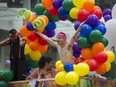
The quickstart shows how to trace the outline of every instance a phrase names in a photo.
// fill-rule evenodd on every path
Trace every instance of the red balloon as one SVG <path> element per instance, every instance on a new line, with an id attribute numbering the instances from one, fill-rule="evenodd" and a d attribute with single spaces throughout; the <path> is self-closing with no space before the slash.
<path id="1" fill-rule="evenodd" d="M 89 12 L 87 10 L 83 9 L 79 11 L 78 14 L 78 20 L 83 21 L 85 21 L 89 15 Z"/>
<path id="2" fill-rule="evenodd" d="M 48 42 L 39 36 L 38 37 L 38 43 L 41 45 L 47 45 L 48 43 Z"/>
<path id="3" fill-rule="evenodd" d="M 100 52 L 98 53 L 97 53 L 94 59 L 99 63 L 103 63 L 107 61 L 108 57 L 106 53 L 104 52 Z"/>
<path id="4" fill-rule="evenodd" d="M 96 60 L 94 59 L 89 59 L 86 63 L 89 65 L 90 69 L 90 71 L 94 71 L 98 68 L 98 64 Z"/>
<path id="5" fill-rule="evenodd" d="M 92 12 L 92 14 L 94 14 L 99 18 L 97 19 L 101 19 L 102 15 L 102 11 L 99 9 L 94 9 Z"/>
<path id="6" fill-rule="evenodd" d="M 38 36 L 36 33 L 32 32 L 32 34 L 28 36 L 28 39 L 32 41 L 36 40 Z"/>
<path id="7" fill-rule="evenodd" d="M 48 13 L 52 15 L 53 16 L 57 15 L 58 14 L 58 10 L 56 9 L 52 6 L 48 9 Z"/>

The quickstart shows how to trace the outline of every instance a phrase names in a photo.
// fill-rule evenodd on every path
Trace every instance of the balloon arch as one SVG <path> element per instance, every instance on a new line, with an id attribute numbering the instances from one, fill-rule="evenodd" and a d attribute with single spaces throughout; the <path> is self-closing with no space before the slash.
<path id="1" fill-rule="evenodd" d="M 81 23 L 82 22 L 86 20 L 86 22 L 82 27 L 80 34 L 77 38 L 78 44 L 75 42 L 72 49 L 73 49 L 73 55 L 75 56 L 74 61 L 75 59 L 75 64 L 67 63 L 63 65 L 60 60 L 56 62 L 56 69 L 57 73 L 55 77 L 55 82 L 60 85 L 64 85 L 66 84 L 73 85 L 77 84 L 78 81 L 80 76 L 84 76 L 88 74 L 91 70 L 91 72 L 95 72 L 102 75 L 109 71 L 111 67 L 111 64 L 114 60 L 115 56 L 113 52 L 105 50 L 105 48 L 108 44 L 108 40 L 104 36 L 107 30 L 103 22 L 99 21 L 101 20 L 103 14 L 101 9 L 99 6 L 95 6 L 95 0 L 42 0 L 42 2 L 35 5 L 34 9 L 35 13 L 25 8 L 22 8 L 18 13 L 18 18 L 22 15 L 26 23 L 26 24 L 21 27 L 20 30 L 21 35 L 22 35 L 27 42 L 26 46 L 25 47 L 25 53 L 26 59 L 30 66 L 34 68 L 38 66 L 38 64 L 37 63 L 41 56 L 41 53 L 45 53 L 46 52 L 48 48 L 47 44 L 48 44 L 45 40 L 38 36 L 33 32 L 36 29 L 40 32 L 51 38 L 55 35 L 56 24 L 59 20 L 63 21 L 68 20 L 73 23 L 74 23 L 74 29 L 77 30 L 77 29 Z M 110 13 L 104 12 L 104 14 L 108 14 L 111 15 Z"/>

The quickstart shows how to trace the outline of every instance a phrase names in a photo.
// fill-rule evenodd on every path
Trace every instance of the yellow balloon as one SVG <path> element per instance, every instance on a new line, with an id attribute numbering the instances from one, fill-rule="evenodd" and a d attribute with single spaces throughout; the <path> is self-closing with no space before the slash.
<path id="1" fill-rule="evenodd" d="M 39 60 L 41 56 L 41 53 L 38 51 L 31 51 L 29 54 L 30 58 L 33 60 Z"/>
<path id="2" fill-rule="evenodd" d="M 106 63 L 110 63 L 114 61 L 115 57 L 114 53 L 111 51 L 106 51 L 106 53 L 108 57 L 107 61 L 106 62 Z"/>
<path id="3" fill-rule="evenodd" d="M 55 67 L 58 69 L 60 64 L 62 64 L 61 60 L 59 60 L 55 63 Z"/>
<path id="4" fill-rule="evenodd" d="M 61 63 L 58 68 L 61 72 L 62 71 L 64 70 L 64 65 Z"/>
<path id="5" fill-rule="evenodd" d="M 84 76 L 88 74 L 90 69 L 88 64 L 84 63 L 78 63 L 80 64 L 75 65 L 74 70 L 79 76 Z"/>
<path id="6" fill-rule="evenodd" d="M 65 79 L 66 79 L 66 81 L 69 85 L 73 85 L 77 84 L 78 80 L 79 82 L 79 77 L 76 72 L 72 71 L 71 71 L 69 72 L 68 72 Z"/>
<path id="7" fill-rule="evenodd" d="M 66 85 L 66 80 L 65 82 L 66 74 L 68 74 L 64 71 L 60 71 L 62 72 L 57 73 L 55 77 L 55 82 L 60 85 Z"/>
<path id="8" fill-rule="evenodd" d="M 80 9 L 76 7 L 73 7 L 70 11 L 69 13 L 71 18 L 76 19 L 78 19 L 78 12 Z"/>
<path id="9" fill-rule="evenodd" d="M 30 53 L 31 51 L 31 50 L 28 44 L 26 44 L 24 49 L 24 53 L 25 55 Z"/>
<path id="10" fill-rule="evenodd" d="M 107 73 L 111 68 L 111 64 L 109 63 L 105 63 L 107 70 L 106 69 Z"/>
<path id="11" fill-rule="evenodd" d="M 79 8 L 82 8 L 84 3 L 86 0 L 74 0 L 72 1 L 75 6 Z"/>

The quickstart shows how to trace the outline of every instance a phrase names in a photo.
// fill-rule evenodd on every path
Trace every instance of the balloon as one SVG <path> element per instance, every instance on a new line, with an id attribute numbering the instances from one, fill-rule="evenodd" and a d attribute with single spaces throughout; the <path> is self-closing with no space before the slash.
<path id="1" fill-rule="evenodd" d="M 85 59 L 89 59 L 93 58 L 93 56 L 91 48 L 83 48 L 81 52 L 82 57 Z"/>
<path id="2" fill-rule="evenodd" d="M 98 53 L 104 51 L 104 46 L 101 42 L 97 42 L 93 44 L 95 45 L 92 46 L 92 51 L 94 56 Z"/>
<path id="3" fill-rule="evenodd" d="M 44 45 L 43 46 L 48 44 L 48 42 L 39 36 L 38 37 L 38 42 L 40 45 Z"/>
<path id="4" fill-rule="evenodd" d="M 40 46 L 39 44 L 38 50 L 42 53 L 43 53 L 47 52 L 48 48 L 48 46 L 47 45 L 41 46 L 43 45 Z"/>
<path id="5" fill-rule="evenodd" d="M 68 16 L 68 14 L 69 12 L 65 10 L 61 7 L 58 9 L 58 16 Z"/>
<path id="6" fill-rule="evenodd" d="M 62 1 L 60 0 L 53 0 L 53 4 L 52 2 L 54 8 L 59 9 L 62 5 Z"/>
<path id="7" fill-rule="evenodd" d="M 27 25 L 23 25 L 20 29 L 20 33 L 23 37 L 27 37 L 27 36 L 31 35 L 32 32 L 27 29 L 26 26 Z"/>
<path id="8" fill-rule="evenodd" d="M 106 32 L 106 28 L 105 25 L 101 24 L 99 24 L 93 29 L 98 30 L 102 33 L 103 36 Z"/>
<path id="9" fill-rule="evenodd" d="M 30 53 L 31 50 L 28 44 L 26 44 L 24 49 L 24 53 L 25 55 Z"/>
<path id="10" fill-rule="evenodd" d="M 94 14 L 92 14 L 88 16 L 87 19 L 86 23 L 90 25 L 91 27 L 95 27 L 98 23 L 98 17 Z"/>
<path id="11" fill-rule="evenodd" d="M 0 87 L 8 87 L 8 83 L 5 81 L 0 81 Z"/>
<path id="12" fill-rule="evenodd" d="M 55 82 L 60 85 L 66 85 L 66 79 L 65 81 L 66 75 L 67 73 L 64 71 L 60 71 L 62 72 L 58 72 L 55 77 Z"/>
<path id="13" fill-rule="evenodd" d="M 69 85 L 73 85 L 77 84 L 78 80 L 79 82 L 79 77 L 76 72 L 72 71 L 71 71 L 69 72 L 68 72 L 65 79 L 66 79 L 66 81 Z"/>
<path id="14" fill-rule="evenodd" d="M 72 0 L 73 3 L 76 7 L 81 8 L 83 7 L 83 4 L 87 1 L 85 0 L 77 0 L 79 1 L 75 0 Z"/>
<path id="15" fill-rule="evenodd" d="M 58 68 L 60 72 L 61 71 L 64 71 L 64 65 L 61 63 Z"/>
<path id="16" fill-rule="evenodd" d="M 108 15 L 112 16 L 111 15 L 111 9 L 108 8 L 103 11 L 103 16 Z"/>
<path id="17" fill-rule="evenodd" d="M 83 9 L 79 10 L 78 14 L 77 17 L 78 15 L 78 20 L 81 21 L 85 21 L 89 15 L 89 12 L 87 10 Z"/>
<path id="18" fill-rule="evenodd" d="M 45 7 L 47 9 L 51 8 L 49 7 L 52 6 L 52 0 L 42 0 L 41 2 L 44 8 Z"/>
<path id="19" fill-rule="evenodd" d="M 110 42 L 104 37 L 103 36 L 100 42 L 104 45 L 105 48 L 108 44 Z"/>
<path id="20" fill-rule="evenodd" d="M 92 30 L 92 31 L 89 36 L 90 41 L 93 43 L 95 43 L 101 41 L 102 37 L 102 33 L 98 30 Z"/>
<path id="21" fill-rule="evenodd" d="M 73 67 L 72 63 L 68 62 L 64 64 L 64 70 L 67 72 L 73 71 L 74 68 Z"/>
<path id="22" fill-rule="evenodd" d="M 68 11 L 72 10 L 70 9 L 74 7 L 74 3 L 73 5 L 72 0 L 64 0 L 62 4 L 63 9 L 67 11 Z"/>
<path id="23" fill-rule="evenodd" d="M 94 58 L 97 62 L 98 63 L 103 63 L 107 61 L 108 57 L 106 53 L 104 52 L 100 52 L 96 54 Z"/>
<path id="24" fill-rule="evenodd" d="M 105 53 L 107 54 L 108 58 L 106 62 L 107 63 L 111 63 L 115 60 L 115 56 L 113 52 L 111 51 L 106 51 Z"/>
<path id="25" fill-rule="evenodd" d="M 68 15 L 68 20 L 72 23 L 73 23 L 75 22 L 75 18 L 74 20 L 71 16 L 70 18 L 70 15 Z"/>
<path id="26" fill-rule="evenodd" d="M 74 29 L 77 30 L 82 22 L 80 21 L 76 21 L 74 24 Z"/>
<path id="27" fill-rule="evenodd" d="M 47 25 L 48 25 L 49 21 L 48 17 L 44 15 L 40 15 L 39 17 L 43 18 L 45 20 L 46 24 Z"/>
<path id="28" fill-rule="evenodd" d="M 30 44 L 31 40 L 29 39 L 27 38 L 29 37 L 24 37 L 22 38 L 27 41 L 25 42 L 28 44 Z"/>
<path id="29" fill-rule="evenodd" d="M 91 13 L 93 11 L 94 7 L 94 3 L 90 0 L 86 0 L 86 1 L 83 5 L 83 9 L 84 9 Z"/>
<path id="30" fill-rule="evenodd" d="M 77 7 L 73 7 L 70 11 L 69 13 L 71 18 L 72 17 L 74 19 L 78 19 L 78 16 L 77 16 L 79 9 Z"/>
<path id="31" fill-rule="evenodd" d="M 116 4 L 115 4 L 112 9 L 112 16 L 115 20 L 116 18 Z"/>
<path id="32" fill-rule="evenodd" d="M 38 51 L 31 51 L 29 54 L 30 58 L 33 60 L 39 60 L 41 57 L 41 53 Z"/>
<path id="33" fill-rule="evenodd" d="M 105 74 L 107 69 L 106 65 L 103 63 L 104 64 L 100 64 L 96 70 L 97 73 L 101 75 Z"/>
<path id="34" fill-rule="evenodd" d="M 34 29 L 33 25 L 32 27 L 32 22 L 28 22 L 26 26 L 26 27 L 29 31 L 33 31 Z"/>
<path id="35" fill-rule="evenodd" d="M 94 11 L 93 9 L 92 14 L 95 14 L 98 18 L 99 19 L 103 18 L 102 17 L 102 13 L 101 9 L 95 9 L 94 7 Z"/>
<path id="36" fill-rule="evenodd" d="M 77 64 L 83 62 L 85 59 L 81 57 L 76 57 L 78 58 L 73 58 L 73 62 L 74 60 L 73 64 Z"/>
<path id="37" fill-rule="evenodd" d="M 57 15 L 58 14 L 58 10 L 52 6 L 48 9 L 48 13 L 53 16 Z"/>
<path id="38" fill-rule="evenodd" d="M 75 72 L 80 76 L 84 76 L 88 74 L 90 69 L 88 64 L 84 63 L 80 63 L 76 65 L 75 66 Z"/>
<path id="39" fill-rule="evenodd" d="M 30 49 L 34 51 L 37 50 L 39 45 L 38 44 L 36 41 L 33 41 L 29 43 L 29 45 Z"/>
<path id="40" fill-rule="evenodd" d="M 38 66 L 38 60 L 33 60 L 28 56 L 30 55 L 25 55 L 26 62 L 33 68 L 37 68 Z"/>
<path id="41" fill-rule="evenodd" d="M 57 14 L 56 16 L 53 16 L 49 19 L 54 22 L 60 21 L 59 20 L 59 18 Z"/>
<path id="42" fill-rule="evenodd" d="M 48 10 L 45 10 L 43 13 L 43 15 L 47 16 L 49 20 L 52 16 L 48 13 Z"/>
<path id="43" fill-rule="evenodd" d="M 72 48 L 74 53 L 80 53 L 81 49 L 78 45 L 77 43 L 74 43 Z"/>
<path id="44" fill-rule="evenodd" d="M 89 59 L 89 61 L 88 59 L 86 63 L 89 65 L 90 71 L 94 71 L 98 68 L 98 64 L 96 60 L 94 59 Z"/>
<path id="45" fill-rule="evenodd" d="M 104 16 L 104 18 L 105 22 L 106 22 L 111 19 L 112 19 L 112 16 L 108 14 Z"/>
<path id="46" fill-rule="evenodd" d="M 53 30 L 46 30 L 45 29 L 44 34 L 49 37 L 53 37 L 55 35 L 55 31 Z"/>
<path id="47" fill-rule="evenodd" d="M 58 68 L 60 64 L 62 64 L 61 60 L 59 60 L 55 63 L 55 67 Z"/>
<path id="48" fill-rule="evenodd" d="M 64 16 L 58 16 L 60 20 L 64 21 L 68 19 L 68 15 Z"/>
<path id="49" fill-rule="evenodd" d="M 43 4 L 39 3 L 34 6 L 34 10 L 37 14 L 42 15 L 45 10 L 45 8 L 41 5 Z"/>
<path id="50" fill-rule="evenodd" d="M 32 32 L 31 35 L 30 34 L 27 38 L 32 41 L 36 40 L 38 36 L 35 32 Z"/>
<path id="51" fill-rule="evenodd" d="M 107 73 L 111 68 L 111 63 L 105 63 L 107 70 L 106 69 Z"/>
<path id="52" fill-rule="evenodd" d="M 91 34 L 92 29 L 90 25 L 86 24 L 84 24 L 81 28 L 80 33 L 82 36 L 89 37 L 90 32 Z"/>
<path id="53" fill-rule="evenodd" d="M 92 44 L 89 40 L 88 38 L 84 37 L 79 37 L 78 39 L 78 43 L 79 47 L 84 48 L 91 47 L 92 45 Z"/>
<path id="54" fill-rule="evenodd" d="M 56 23 L 52 21 L 49 21 L 48 25 L 45 27 L 45 30 L 55 30 L 56 28 Z"/>

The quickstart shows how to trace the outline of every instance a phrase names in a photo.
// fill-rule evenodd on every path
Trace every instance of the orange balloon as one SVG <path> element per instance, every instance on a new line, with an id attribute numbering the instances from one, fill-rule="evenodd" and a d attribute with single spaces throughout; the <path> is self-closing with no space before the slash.
<path id="1" fill-rule="evenodd" d="M 90 48 L 83 48 L 81 52 L 81 54 L 84 59 L 88 59 L 93 58 L 93 56 L 92 49 Z"/>
<path id="2" fill-rule="evenodd" d="M 94 4 L 91 0 L 87 0 L 83 5 L 83 8 L 89 12 L 93 12 L 92 11 L 94 8 Z"/>
<path id="3" fill-rule="evenodd" d="M 32 12 L 30 13 L 28 13 L 28 18 L 24 20 L 27 22 L 34 21 L 36 18 L 36 14 Z M 32 17 L 31 18 L 31 16 L 32 16 Z"/>
<path id="4" fill-rule="evenodd" d="M 34 13 L 32 13 L 32 20 L 33 22 L 36 18 L 36 14 Z"/>
<path id="5" fill-rule="evenodd" d="M 100 10 L 102 9 L 98 6 L 94 6 L 94 11 L 96 9 L 100 9 Z"/>
<path id="6" fill-rule="evenodd" d="M 48 17 L 44 15 L 40 15 L 39 17 L 41 17 L 45 19 L 46 23 L 47 26 L 49 21 Z"/>
<path id="7" fill-rule="evenodd" d="M 104 63 L 99 65 L 98 64 L 98 68 L 96 70 L 97 73 L 101 75 L 105 74 L 107 70 L 107 68 L 105 64 Z"/>
<path id="8" fill-rule="evenodd" d="M 34 51 L 38 49 L 39 45 L 36 41 L 32 41 L 29 45 L 30 49 Z"/>
<path id="9" fill-rule="evenodd" d="M 52 1 L 54 0 L 42 0 L 42 4 L 44 8 L 45 7 L 47 9 L 51 8 L 49 7 L 52 6 Z"/>
<path id="10" fill-rule="evenodd" d="M 39 44 L 38 49 L 41 53 L 44 53 L 48 50 L 48 46 L 46 45 L 43 46 Z"/>
<path id="11" fill-rule="evenodd" d="M 20 33 L 23 37 L 27 37 L 27 36 L 31 35 L 32 32 L 27 29 L 26 26 L 27 25 L 23 25 L 20 29 Z"/>
<path id="12" fill-rule="evenodd" d="M 31 41 L 32 40 L 30 40 L 26 37 L 22 37 L 27 41 L 25 42 L 29 45 Z"/>
<path id="13" fill-rule="evenodd" d="M 38 30 L 38 32 L 42 33 L 44 30 L 43 28 L 42 30 Z"/>
<path id="14" fill-rule="evenodd" d="M 93 44 L 95 45 L 92 46 L 92 52 L 94 56 L 99 52 L 105 51 L 104 50 L 104 46 L 101 42 L 97 42 Z"/>

